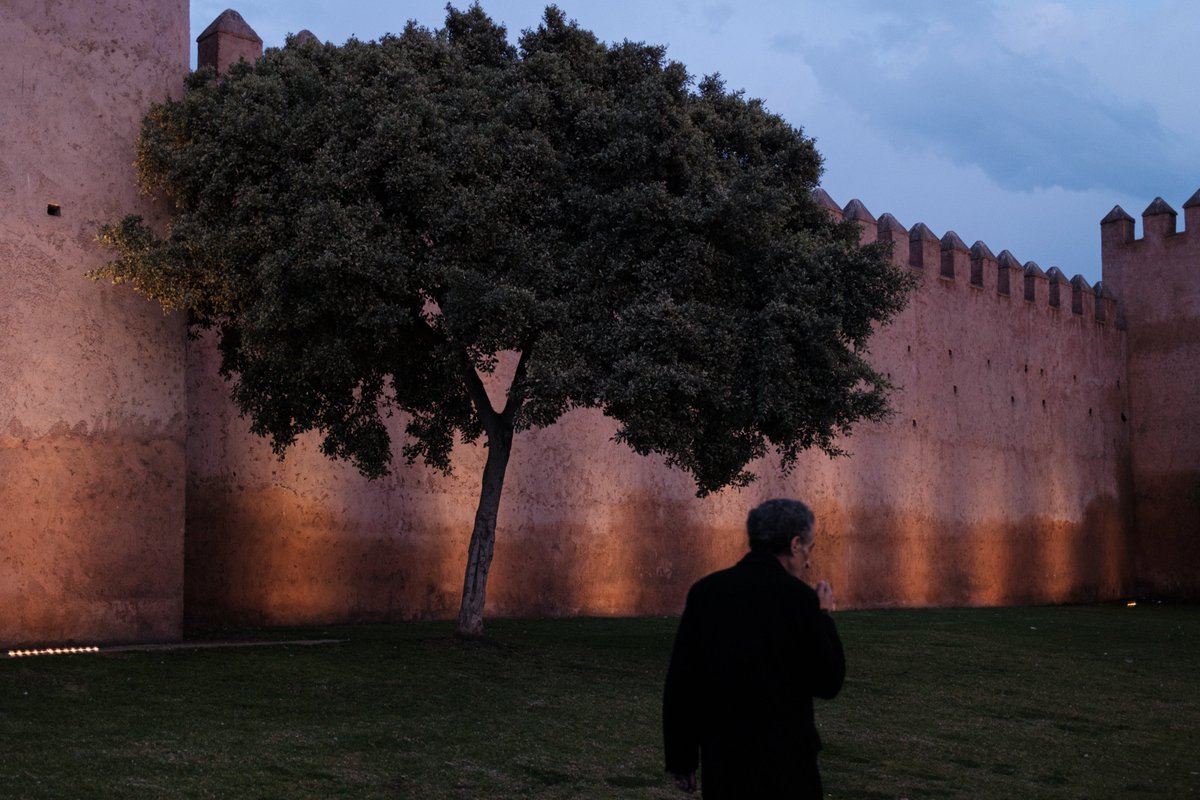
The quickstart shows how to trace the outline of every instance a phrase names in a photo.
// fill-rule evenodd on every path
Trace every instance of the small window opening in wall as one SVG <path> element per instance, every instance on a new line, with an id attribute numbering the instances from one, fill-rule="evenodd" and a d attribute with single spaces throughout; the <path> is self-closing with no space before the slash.
<path id="1" fill-rule="evenodd" d="M 1073 382 L 1077 382 L 1077 375 L 1073 375 Z"/>
<path id="2" fill-rule="evenodd" d="M 987 367 L 990 368 L 991 364 L 990 359 L 989 357 L 986 362 Z"/>
<path id="3" fill-rule="evenodd" d="M 1015 404 L 1015 396 L 1010 396 L 1010 404 L 1016 405 Z"/>
<path id="4" fill-rule="evenodd" d="M 1042 401 L 1042 406 L 1044 410 L 1046 407 L 1046 401 L 1044 398 Z"/>
<path id="5" fill-rule="evenodd" d="M 907 352 L 911 352 L 911 345 L 908 345 L 907 348 Z"/>
<path id="6" fill-rule="evenodd" d="M 956 385 L 952 387 L 953 389 L 953 393 L 957 396 L 958 390 Z"/>
<path id="7" fill-rule="evenodd" d="M 1091 417 L 1093 416 L 1093 410 L 1094 409 L 1090 408 L 1088 410 L 1088 416 Z"/>
<path id="8" fill-rule="evenodd" d="M 55 203 L 51 203 L 47 205 L 47 214 L 51 216 L 60 217 L 62 212 L 60 205 Z"/>
<path id="9" fill-rule="evenodd" d="M 1027 374 L 1029 372 L 1029 368 L 1028 364 L 1025 364 L 1024 366 L 1024 370 Z"/>
<path id="10" fill-rule="evenodd" d="M 1039 376 L 1044 376 L 1044 368 L 1039 368 Z"/>
<path id="11" fill-rule="evenodd" d="M 953 352 L 951 348 L 949 351 L 948 349 L 948 355 L 951 359 L 953 356 Z"/>
<path id="12" fill-rule="evenodd" d="M 1125 414 L 1121 412 L 1120 418 L 1123 423 L 1127 422 L 1127 418 Z"/>
<path id="13" fill-rule="evenodd" d="M 912 427 L 915 428 L 917 427 L 917 422 L 914 418 L 912 421 Z"/>
<path id="14" fill-rule="evenodd" d="M 1116 382 L 1116 386 L 1119 390 L 1121 387 L 1121 383 L 1119 379 Z"/>

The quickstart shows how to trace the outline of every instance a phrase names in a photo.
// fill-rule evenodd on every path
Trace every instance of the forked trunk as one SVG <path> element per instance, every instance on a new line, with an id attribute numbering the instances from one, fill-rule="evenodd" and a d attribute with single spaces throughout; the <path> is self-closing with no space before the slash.
<path id="1" fill-rule="evenodd" d="M 487 436 L 487 457 L 484 469 L 480 497 L 469 547 L 468 558 L 456 635 L 463 637 L 481 637 L 484 632 L 483 617 L 486 599 L 486 586 L 493 556 L 498 512 L 506 470 L 510 455 L 514 431 L 514 421 L 523 401 L 523 382 L 530 350 L 526 347 L 521 352 L 503 410 L 497 411 L 492 407 L 483 383 L 469 359 L 463 354 L 464 377 L 467 390 Z"/>
<path id="2" fill-rule="evenodd" d="M 468 559 L 456 634 L 465 637 L 481 637 L 484 631 L 483 616 L 486 597 L 486 585 L 493 555 L 498 511 L 506 469 L 511 451 L 513 432 L 511 424 L 502 424 L 488 438 L 488 451 L 483 477 L 480 497 L 469 547 Z"/>

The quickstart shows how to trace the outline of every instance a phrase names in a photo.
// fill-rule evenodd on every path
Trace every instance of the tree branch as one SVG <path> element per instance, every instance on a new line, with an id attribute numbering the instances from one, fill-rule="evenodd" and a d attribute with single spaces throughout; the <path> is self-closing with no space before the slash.
<path id="1" fill-rule="evenodd" d="M 525 401 L 525 392 L 521 385 L 527 372 L 530 350 L 527 345 L 520 352 L 519 360 L 507 393 L 507 399 L 503 410 L 498 411 L 493 407 L 481 378 L 463 349 L 459 351 L 464 377 L 469 397 L 490 437 L 502 428 L 511 428 L 517 413 Z"/>
<path id="2" fill-rule="evenodd" d="M 528 344 L 521 348 L 519 359 L 508 393 L 506 403 L 501 415 L 510 426 L 518 411 L 524 402 L 526 394 L 522 384 L 527 371 L 527 366 L 531 349 Z"/>
<path id="3" fill-rule="evenodd" d="M 463 376 L 468 394 L 484 428 L 490 439 L 500 432 L 501 416 L 492 406 L 485 387 L 473 364 L 464 349 L 459 349 L 459 355 L 462 366 Z"/>

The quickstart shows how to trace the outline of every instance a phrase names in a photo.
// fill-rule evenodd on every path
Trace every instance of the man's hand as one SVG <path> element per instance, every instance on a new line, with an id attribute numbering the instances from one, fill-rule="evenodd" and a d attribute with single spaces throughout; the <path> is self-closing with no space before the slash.
<path id="1" fill-rule="evenodd" d="M 819 599 L 820 609 L 829 612 L 834 611 L 836 607 L 831 586 L 828 581 L 823 580 L 818 582 L 815 588 Z"/>
<path id="2" fill-rule="evenodd" d="M 696 775 L 695 771 L 690 773 L 673 773 L 673 779 L 676 786 L 681 790 L 688 793 L 692 793 L 696 791 L 697 786 Z"/>

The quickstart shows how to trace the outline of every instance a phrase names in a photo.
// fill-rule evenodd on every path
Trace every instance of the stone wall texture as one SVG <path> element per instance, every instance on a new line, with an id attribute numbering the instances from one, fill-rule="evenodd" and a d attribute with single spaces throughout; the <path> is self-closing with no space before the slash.
<path id="1" fill-rule="evenodd" d="M 134 138 L 150 101 L 180 90 L 187 67 L 187 0 L 97 0 L 85 4 L 6 0 L 0 6 L 0 61 L 4 82 L 0 116 L 0 432 L 0 642 L 172 639 L 181 634 L 185 430 L 184 337 L 182 323 L 124 289 L 85 280 L 84 274 L 105 261 L 94 237 L 99 225 L 131 212 L 156 214 L 137 193 L 132 172 Z"/>
<path id="2" fill-rule="evenodd" d="M 920 282 L 909 307 L 874 339 L 871 359 L 897 386 L 891 420 L 857 428 L 840 460 L 809 452 L 788 476 L 769 459 L 754 466 L 761 479 L 749 488 L 697 499 L 689 477 L 612 442 L 615 424 L 596 412 L 574 411 L 550 428 L 517 434 L 502 502 L 487 610 L 489 616 L 666 614 L 679 612 L 689 583 L 743 554 L 745 512 L 764 498 L 789 495 L 810 501 L 819 519 L 813 577 L 831 579 L 843 607 L 986 605 L 1109 600 L 1138 591 L 1195 598 L 1200 586 L 1200 429 L 1190 424 L 1200 387 L 1200 196 L 1184 204 L 1186 231 L 1176 231 L 1177 214 L 1159 199 L 1145 212 L 1140 240 L 1133 219 L 1117 208 L 1102 223 L 1104 281 L 1097 286 L 987 248 L 871 213 L 856 199 L 842 207 L 818 191 L 829 213 L 859 223 L 863 241 L 890 240 L 895 262 Z M 322 456 L 311 436 L 277 459 L 232 407 L 211 337 L 186 343 L 183 322 L 121 288 L 83 278 L 106 258 L 93 239 L 98 226 L 133 211 L 164 221 L 135 191 L 130 163 L 139 122 L 150 102 L 180 90 L 188 56 L 187 0 L 97 0 L 87 3 L 8 0 L 0 5 L 0 61 L 6 81 L 0 119 L 0 463 L 0 643 L 173 639 L 190 625 L 277 624 L 446 618 L 456 613 L 484 458 L 482 446 L 459 446 L 452 476 L 398 463 L 392 476 L 373 482 Z M 253 57 L 249 25 L 228 11 L 212 27 L 211 58 Z M 514 363 L 506 357 L 488 387 L 499 394 Z"/>
<path id="3" fill-rule="evenodd" d="M 1102 254 L 1106 278 L 1111 275 L 1128 329 L 1128 380 L 1130 391 L 1135 556 L 1135 566 L 1141 591 L 1182 598 L 1200 595 L 1200 427 L 1195 420 L 1200 404 L 1200 216 L 1199 191 L 1184 206 L 1186 230 L 1177 232 L 1177 213 L 1159 198 L 1143 212 L 1143 238 L 1134 239 L 1134 220 L 1118 208 L 1103 223 Z"/>
<path id="4" fill-rule="evenodd" d="M 1097 318 L 1095 296 L 1075 314 L 1071 284 L 1060 279 L 1059 306 L 1050 305 L 1051 280 L 1031 266 L 1032 301 L 1024 299 L 1024 269 L 1010 267 L 1017 290 L 1001 295 L 998 260 L 976 257 L 973 284 L 971 251 L 942 248 L 954 235 L 934 239 L 930 266 L 911 267 L 907 231 L 894 257 L 921 280 L 908 309 L 874 341 L 872 359 L 897 385 L 894 417 L 886 424 L 863 426 L 844 443 L 850 458 L 807 454 L 790 477 L 769 460 L 756 465 L 761 479 L 748 489 L 697 500 L 689 477 L 610 441 L 616 426 L 597 412 L 573 412 L 551 428 L 517 435 L 502 503 L 488 605 L 490 615 L 621 615 L 678 613 L 691 581 L 738 558 L 744 550 L 744 519 L 749 507 L 771 496 L 799 496 L 815 506 L 819 539 L 813 570 L 834 583 L 843 606 L 980 605 L 1098 600 L 1123 596 L 1133 583 L 1128 532 L 1129 462 L 1124 332 Z M 373 483 L 320 456 L 312 439 L 278 459 L 252 435 L 226 398 L 211 341 L 191 350 L 187 570 L 187 610 L 192 621 L 291 624 L 351 618 L 383 620 L 450 616 L 456 611 L 484 455 L 482 447 L 461 447 L 452 478 L 419 467 L 399 467 L 392 477 Z M 863 240 L 874 240 L 878 224 L 868 215 Z"/>

